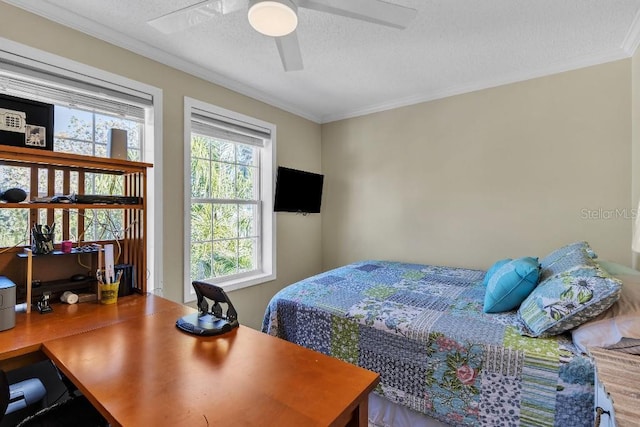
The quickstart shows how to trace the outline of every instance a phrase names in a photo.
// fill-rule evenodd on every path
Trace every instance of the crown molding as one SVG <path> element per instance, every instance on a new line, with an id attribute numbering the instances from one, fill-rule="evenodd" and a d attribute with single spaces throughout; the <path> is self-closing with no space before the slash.
<path id="1" fill-rule="evenodd" d="M 456 86 L 433 92 L 425 93 L 371 106 L 358 110 L 350 110 L 323 116 L 321 123 L 327 123 L 376 113 L 459 95 L 519 82 L 602 64 L 628 58 L 629 54 L 621 48 L 614 52 L 610 52 L 578 58 L 562 63 L 532 71 L 501 76 L 495 79 L 480 81 L 466 85 Z"/>
<path id="2" fill-rule="evenodd" d="M 606 52 L 573 59 L 537 70 L 511 74 L 497 78 L 416 95 L 376 104 L 353 110 L 346 110 L 326 115 L 313 114 L 286 101 L 187 61 L 133 38 L 125 36 L 99 23 L 80 16 L 70 11 L 66 11 L 52 5 L 45 0 L 1 0 L 7 3 L 63 25 L 174 68 L 225 88 L 317 123 L 322 124 L 371 114 L 454 96 L 555 74 L 628 58 L 632 55 L 640 44 L 640 10 L 636 15 L 630 28 L 620 48 L 612 52 Z"/>
<path id="3" fill-rule="evenodd" d="M 4 2 L 57 23 L 140 55 L 225 88 L 317 123 L 320 123 L 320 117 L 291 104 L 286 101 L 272 96 L 247 85 L 219 74 L 200 66 L 176 57 L 169 53 L 131 37 L 126 36 L 99 23 L 53 5 L 44 0 L 2 0 Z"/>

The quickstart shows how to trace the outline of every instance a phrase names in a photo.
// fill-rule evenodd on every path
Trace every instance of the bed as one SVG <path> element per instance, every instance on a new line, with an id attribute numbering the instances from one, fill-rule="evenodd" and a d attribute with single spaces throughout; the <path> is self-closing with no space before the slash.
<path id="1" fill-rule="evenodd" d="M 533 337 L 523 335 L 523 317 L 519 310 L 487 314 L 482 309 L 486 291 L 485 271 L 469 269 L 374 260 L 357 262 L 314 276 L 284 288 L 273 297 L 266 310 L 263 325 L 264 332 L 374 371 L 382 376 L 372 400 L 377 411 L 389 411 L 388 402 L 411 415 L 452 425 L 495 426 L 541 425 L 570 426 L 592 426 L 594 421 L 594 366 L 590 358 L 576 349 L 569 333 L 543 334 Z M 549 278 L 575 266 L 546 263 L 546 273 Z M 615 295 L 598 307 L 603 311 L 615 301 Z M 374 421 L 374 425 L 396 425 L 388 421 L 379 424 Z M 545 274 L 544 263 L 539 274 Z"/>

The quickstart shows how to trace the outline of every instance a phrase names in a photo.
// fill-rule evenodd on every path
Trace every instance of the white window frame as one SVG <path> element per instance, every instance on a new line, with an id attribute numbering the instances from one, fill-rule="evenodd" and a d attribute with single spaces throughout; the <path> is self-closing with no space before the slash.
<path id="1" fill-rule="evenodd" d="M 184 101 L 184 227 L 185 240 L 184 245 L 184 302 L 188 303 L 196 300 L 196 295 L 191 283 L 190 261 L 191 223 L 190 215 L 192 202 L 191 193 L 191 144 L 192 130 L 191 126 L 192 114 L 197 111 L 209 113 L 215 116 L 228 118 L 232 122 L 240 122 L 270 130 L 271 139 L 265 140 L 265 146 L 260 149 L 260 202 L 261 222 L 260 227 L 261 251 L 258 255 L 261 265 L 257 273 L 237 275 L 227 280 L 221 279 L 207 281 L 213 283 L 227 291 L 231 291 L 272 281 L 276 279 L 276 227 L 275 214 L 273 210 L 274 186 L 276 163 L 276 125 L 185 96 Z"/>
<path id="2" fill-rule="evenodd" d="M 43 70 L 53 70 L 60 74 L 90 83 L 98 82 L 106 86 L 113 85 L 120 90 L 130 90 L 151 95 L 153 100 L 153 108 L 146 111 L 145 127 L 144 131 L 145 139 L 142 149 L 143 161 L 154 165 L 147 177 L 147 186 L 153 191 L 148 191 L 147 198 L 147 255 L 148 274 L 147 281 L 147 291 L 162 295 L 163 284 L 162 259 L 163 255 L 162 242 L 158 236 L 163 236 L 162 160 L 162 117 L 163 93 L 162 89 L 78 62 L 4 38 L 0 36 L 0 57 L 19 64 Z M 152 110 L 152 116 L 148 115 Z"/>

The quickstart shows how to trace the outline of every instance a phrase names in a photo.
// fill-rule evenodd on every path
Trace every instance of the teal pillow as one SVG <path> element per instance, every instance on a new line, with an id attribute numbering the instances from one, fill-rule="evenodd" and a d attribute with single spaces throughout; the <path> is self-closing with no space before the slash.
<path id="1" fill-rule="evenodd" d="M 494 263 L 487 271 L 485 275 L 483 280 L 483 284 L 486 288 L 490 279 L 500 267 L 513 260 L 511 258 L 507 258 L 505 259 L 499 260 Z"/>
<path id="2" fill-rule="evenodd" d="M 499 268 L 491 278 L 488 283 L 484 301 L 484 307 L 483 311 L 486 313 L 498 313 L 512 310 L 518 307 L 529 295 L 534 289 L 538 282 L 540 265 L 537 258 L 525 257 L 510 261 Z"/>

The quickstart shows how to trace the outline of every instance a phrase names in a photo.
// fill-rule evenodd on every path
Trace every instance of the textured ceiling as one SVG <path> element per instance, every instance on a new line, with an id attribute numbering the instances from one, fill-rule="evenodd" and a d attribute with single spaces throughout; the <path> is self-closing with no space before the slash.
<path id="1" fill-rule="evenodd" d="M 9 3 L 266 102 L 320 123 L 359 115 L 627 57 L 631 56 L 640 41 L 640 0 L 489 0 L 481 2 L 464 0 L 391 0 L 387 1 L 416 9 L 418 15 L 406 30 L 400 30 L 305 9 L 299 9 L 298 36 L 304 64 L 303 71 L 284 72 L 273 39 L 257 33 L 248 24 L 245 11 L 217 17 L 176 34 L 164 35 L 149 25 L 146 21 L 202 0 L 3 0 Z"/>

